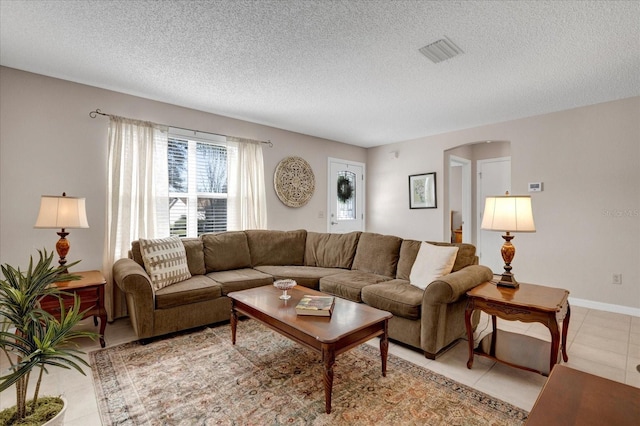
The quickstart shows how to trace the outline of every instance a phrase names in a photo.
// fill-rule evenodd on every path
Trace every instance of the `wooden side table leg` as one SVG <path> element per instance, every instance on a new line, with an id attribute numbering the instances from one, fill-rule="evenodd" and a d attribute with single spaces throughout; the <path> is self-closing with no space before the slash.
<path id="1" fill-rule="evenodd" d="M 547 325 L 550 331 L 551 335 L 550 366 L 549 371 L 549 375 L 553 368 L 558 362 L 558 354 L 560 343 L 560 334 L 557 320 L 554 313 L 549 320 Z"/>
<path id="2" fill-rule="evenodd" d="M 335 361 L 335 349 L 332 345 L 326 344 L 322 344 L 322 356 L 324 367 L 324 371 L 323 375 L 325 396 L 325 410 L 327 414 L 331 414 L 331 399 L 333 380 L 333 368 Z"/>
<path id="3" fill-rule="evenodd" d="M 380 349 L 382 369 L 382 373 L 383 377 L 386 377 L 387 364 L 388 352 L 388 320 L 385 320 L 383 325 L 384 329 L 384 333 L 382 335 L 380 339 Z"/>
<path id="4" fill-rule="evenodd" d="M 107 319 L 107 317 L 106 313 L 101 315 L 100 316 L 100 327 L 99 331 L 100 335 L 100 344 L 103 349 L 106 345 L 105 338 L 104 338 Z M 94 321 L 97 317 L 98 316 L 94 316 Z"/>
<path id="5" fill-rule="evenodd" d="M 468 356 L 467 368 L 471 369 L 473 364 L 474 358 L 474 344 L 473 331 L 471 322 L 471 318 L 474 310 L 474 305 L 472 300 L 467 301 L 467 306 L 465 310 L 465 324 L 467 333 L 469 357 Z"/>
<path id="6" fill-rule="evenodd" d="M 565 318 L 563 319 L 562 336 L 562 354 L 564 362 L 568 362 L 568 356 L 566 350 L 567 350 L 567 346 L 566 344 L 569 324 L 570 320 L 570 306 L 568 302 L 567 303 L 567 312 Z"/>
<path id="7" fill-rule="evenodd" d="M 492 321 L 492 332 L 491 336 L 490 355 L 494 357 L 495 357 L 496 351 L 497 329 L 497 320 L 496 315 L 492 315 L 491 317 Z"/>
<path id="8" fill-rule="evenodd" d="M 107 318 L 107 313 L 104 305 L 105 301 L 105 294 L 104 296 L 105 286 L 101 284 L 98 288 L 98 315 L 94 315 L 94 326 L 97 326 L 97 319 L 99 315 L 100 321 L 100 327 L 99 331 L 100 335 L 100 344 L 103 349 L 106 345 L 104 337 Z"/>

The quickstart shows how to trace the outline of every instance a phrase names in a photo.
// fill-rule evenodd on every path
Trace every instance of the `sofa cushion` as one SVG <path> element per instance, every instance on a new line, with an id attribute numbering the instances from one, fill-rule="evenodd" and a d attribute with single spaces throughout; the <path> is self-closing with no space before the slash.
<path id="1" fill-rule="evenodd" d="M 407 239 L 403 239 L 401 246 L 397 270 L 396 278 L 409 281 L 410 277 L 411 270 L 421 244 L 421 241 Z"/>
<path id="2" fill-rule="evenodd" d="M 136 240 L 131 243 L 131 249 L 129 252 L 129 258 L 133 259 L 134 261 L 144 268 L 144 262 L 142 258 L 142 254 L 140 248 L 140 244 L 139 240 Z"/>
<path id="3" fill-rule="evenodd" d="M 198 238 L 182 238 L 181 240 L 185 248 L 187 262 L 191 275 L 203 275 L 206 273 L 204 257 L 203 242 Z"/>
<path id="4" fill-rule="evenodd" d="M 414 263 L 422 242 L 415 240 L 406 239 L 402 241 L 397 270 L 396 278 L 405 280 L 409 280 L 412 267 Z M 472 265 L 477 263 L 477 258 L 475 255 L 476 249 L 474 245 L 465 243 L 448 243 L 427 241 L 428 243 L 439 246 L 455 246 L 459 248 L 452 271 L 455 272 L 462 269 L 467 266 Z"/>
<path id="5" fill-rule="evenodd" d="M 204 260 L 206 268 L 206 272 L 221 271 L 251 267 L 251 259 L 246 234 L 241 231 L 231 231 L 218 233 L 204 234 L 200 237 L 203 243 L 204 253 Z"/>
<path id="6" fill-rule="evenodd" d="M 319 286 L 320 291 L 344 298 L 356 302 L 362 302 L 361 293 L 363 287 L 390 280 L 388 277 L 355 270 L 351 270 L 321 278 Z"/>
<path id="7" fill-rule="evenodd" d="M 203 301 L 218 298 L 222 296 L 222 286 L 204 275 L 195 275 L 189 279 L 158 290 L 155 295 L 156 309 L 165 309 Z"/>
<path id="8" fill-rule="evenodd" d="M 151 280 L 152 285 L 156 291 L 175 283 L 191 278 L 191 274 L 188 268 L 185 248 L 179 237 L 170 237 L 158 239 L 140 239 L 140 248 L 145 268 Z"/>
<path id="9" fill-rule="evenodd" d="M 220 284 L 222 288 L 222 294 L 226 295 L 231 292 L 267 285 L 273 285 L 273 277 L 269 275 L 251 268 L 242 268 L 244 269 L 239 269 L 224 271 L 212 272 L 206 275 L 209 278 Z"/>
<path id="10" fill-rule="evenodd" d="M 320 279 L 326 276 L 333 275 L 344 272 L 346 270 L 339 268 L 328 268 L 305 266 L 270 266 L 267 265 L 263 266 L 257 266 L 255 269 L 273 276 L 274 280 L 285 279 L 294 279 L 298 285 L 314 289 L 319 289 L 319 283 Z"/>
<path id="11" fill-rule="evenodd" d="M 272 265 L 304 265 L 304 255 L 307 230 L 283 231 L 259 230 L 246 230 L 245 233 L 247 237 L 251 258 L 251 266 Z"/>
<path id="12" fill-rule="evenodd" d="M 413 320 L 420 319 L 422 300 L 423 302 L 424 291 L 412 285 L 406 280 L 396 279 L 389 281 L 364 287 L 362 290 L 362 298 L 363 302 L 370 306 L 386 311 L 391 312 L 393 315 Z"/>
<path id="13" fill-rule="evenodd" d="M 396 272 L 402 238 L 394 236 L 363 232 L 359 238 L 356 254 L 353 262 L 352 269 L 393 278 L 396 276 Z"/>
<path id="14" fill-rule="evenodd" d="M 438 246 L 424 242 L 422 242 L 414 263 L 411 270 L 410 279 L 411 284 L 423 290 L 434 280 L 450 273 L 454 264 L 458 249 L 456 246 Z"/>
<path id="15" fill-rule="evenodd" d="M 459 248 L 452 271 L 455 272 L 460 270 L 468 266 L 473 265 L 478 263 L 478 259 L 476 255 L 476 248 L 474 245 L 466 243 L 455 243 L 455 244 L 443 242 L 439 242 L 427 241 L 429 243 L 438 246 L 455 246 Z"/>
<path id="16" fill-rule="evenodd" d="M 340 234 L 307 232 L 304 260 L 305 266 L 352 269 L 351 268 L 355 255 L 359 237 L 362 232 L 355 232 Z"/>

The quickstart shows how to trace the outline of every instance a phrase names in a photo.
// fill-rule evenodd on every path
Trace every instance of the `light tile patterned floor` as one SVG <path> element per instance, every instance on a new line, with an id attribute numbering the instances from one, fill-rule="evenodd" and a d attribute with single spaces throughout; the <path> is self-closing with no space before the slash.
<path id="1" fill-rule="evenodd" d="M 640 363 L 640 318 L 572 306 L 572 311 L 568 337 L 568 366 L 640 388 L 640 374 L 636 368 Z M 391 342 L 390 349 L 391 353 L 527 410 L 531 410 L 546 380 L 544 376 L 500 364 L 483 357 L 476 357 L 472 370 L 466 368 L 468 351 L 466 341 L 462 341 L 435 360 L 428 360 L 419 352 Z M 50 373 L 43 381 L 42 394 L 61 394 L 71 402 L 65 421 L 65 426 L 85 426 L 100 425 L 92 378 L 89 371 L 83 376 L 77 372 L 59 369 Z M 106 326 L 106 344 L 112 346 L 136 339 L 128 319 L 122 319 Z M 516 332 L 550 341 L 548 329 L 540 324 L 502 321 L 498 319 L 498 328 Z M 15 404 L 13 388 L 0 394 L 0 409 Z M 483 314 L 478 330 L 486 333 L 490 328 L 490 319 Z M 100 348 L 98 343 L 87 340 L 82 343 L 82 349 L 89 352 Z M 84 328 L 93 329 L 92 320 L 82 322 Z M 370 344 L 378 345 L 377 341 Z"/>

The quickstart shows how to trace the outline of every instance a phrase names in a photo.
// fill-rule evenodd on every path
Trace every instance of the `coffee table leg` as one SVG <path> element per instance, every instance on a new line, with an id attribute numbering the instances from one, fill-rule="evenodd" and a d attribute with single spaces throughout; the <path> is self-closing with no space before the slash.
<path id="1" fill-rule="evenodd" d="M 382 369 L 382 373 L 383 377 L 386 377 L 388 350 L 389 343 L 388 342 L 388 320 L 384 320 L 384 332 L 381 336 L 380 341 L 380 349 Z"/>
<path id="2" fill-rule="evenodd" d="M 232 337 L 232 344 L 235 345 L 236 343 L 236 333 L 238 318 L 237 313 L 235 310 L 232 301 L 232 306 L 231 310 L 230 321 Z"/>
<path id="3" fill-rule="evenodd" d="M 327 414 L 331 414 L 331 399 L 333 380 L 333 368 L 335 361 L 335 350 L 333 346 L 334 345 L 324 344 L 322 346 L 322 356 L 324 367 L 324 371 L 323 378 L 324 382 L 325 398 L 325 409 Z"/>

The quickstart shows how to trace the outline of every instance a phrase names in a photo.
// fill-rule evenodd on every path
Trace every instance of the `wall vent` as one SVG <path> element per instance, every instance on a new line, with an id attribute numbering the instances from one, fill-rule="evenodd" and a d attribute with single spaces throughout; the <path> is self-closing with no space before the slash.
<path id="1" fill-rule="evenodd" d="M 419 49 L 420 52 L 434 63 L 438 63 L 464 53 L 461 49 L 452 42 L 446 35 L 445 38 L 436 41 Z"/>

